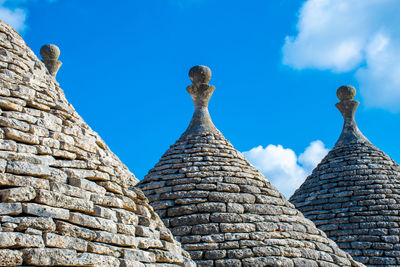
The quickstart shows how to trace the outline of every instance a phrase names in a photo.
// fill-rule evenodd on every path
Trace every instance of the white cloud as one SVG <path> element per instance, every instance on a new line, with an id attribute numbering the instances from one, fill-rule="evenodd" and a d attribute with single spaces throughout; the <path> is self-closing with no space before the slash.
<path id="1" fill-rule="evenodd" d="M 271 144 L 264 148 L 260 146 L 253 148 L 249 151 L 243 153 L 248 160 L 252 164 L 265 175 L 266 178 L 282 193 L 287 197 L 290 197 L 298 187 L 302 184 L 306 177 L 310 174 L 312 170 L 322 159 L 329 151 L 320 140 L 311 142 L 304 152 L 297 157 L 296 153 L 291 148 L 285 148 L 281 145 L 276 146 Z"/>
<path id="2" fill-rule="evenodd" d="M 311 173 L 311 172 L 329 151 L 329 149 L 325 148 L 324 144 L 321 140 L 318 140 L 311 142 L 309 146 L 307 147 L 303 153 L 299 155 L 298 160 L 298 161 L 303 167 L 306 171 L 307 173 Z"/>
<path id="3" fill-rule="evenodd" d="M 325 70 L 330 70 L 334 72 L 343 72 L 354 71 L 360 87 L 360 92 L 364 99 L 367 106 L 384 108 L 396 112 L 400 112 L 400 27 L 397 27 L 400 23 L 400 1 L 394 0 L 307 0 L 300 10 L 297 28 L 298 32 L 296 36 L 287 36 L 283 48 L 283 63 L 297 69 L 303 69 L 307 68 Z"/>
<path id="4" fill-rule="evenodd" d="M 26 28 L 26 23 L 25 25 L 26 17 L 26 11 L 20 8 L 12 8 L 6 7 L 6 1 L 4 0 L 0 0 L 0 19 L 7 23 L 8 24 L 12 27 L 18 32 L 23 32 Z"/>
<path id="5" fill-rule="evenodd" d="M 0 20 L 2 20 L 11 26 L 15 30 L 21 34 L 28 28 L 26 21 L 28 10 L 23 6 L 29 2 L 37 2 L 40 0 L 0 0 Z M 52 3 L 58 0 L 46 0 L 47 2 Z"/>

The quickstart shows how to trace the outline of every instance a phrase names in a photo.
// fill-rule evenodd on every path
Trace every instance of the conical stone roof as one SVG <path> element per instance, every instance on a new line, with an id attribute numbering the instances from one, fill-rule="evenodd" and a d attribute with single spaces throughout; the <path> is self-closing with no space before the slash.
<path id="1" fill-rule="evenodd" d="M 334 147 L 293 195 L 290 200 L 305 216 L 311 220 L 344 250 L 351 254 L 357 260 L 369 266 L 400 266 L 400 246 L 399 242 L 400 232 L 400 167 L 387 155 L 369 142 L 358 129 L 354 119 L 354 115 L 359 102 L 353 100 L 355 93 L 354 87 L 344 86 L 338 89 L 337 95 L 341 101 L 336 105 L 344 117 L 344 124 L 342 134 Z"/>
<path id="2" fill-rule="evenodd" d="M 183 266 L 185 262 L 190 265 L 190 261 L 170 232 L 152 209 L 141 190 L 130 187 L 138 181 L 134 176 L 109 149 L 103 141 L 82 119 L 68 102 L 54 77 L 48 74 L 55 75 L 61 63 L 57 59 L 60 51 L 53 45 L 48 45 L 42 48 L 43 64 L 33 53 L 18 34 L 6 24 L 0 21 L 0 201 L 0 266 L 34 266 L 144 266 L 148 264 L 152 266 Z"/>
<path id="3" fill-rule="evenodd" d="M 211 76 L 210 70 L 202 65 L 192 68 L 189 74 L 193 84 L 187 87 L 195 105 L 194 115 L 188 128 L 174 145 L 170 147 L 155 166 L 138 185 L 147 196 L 151 204 L 175 236 L 182 244 L 199 266 L 361 266 L 342 250 L 320 230 L 289 203 L 281 193 L 234 148 L 214 126 L 208 112 L 208 102 L 215 88 L 208 84 Z"/>

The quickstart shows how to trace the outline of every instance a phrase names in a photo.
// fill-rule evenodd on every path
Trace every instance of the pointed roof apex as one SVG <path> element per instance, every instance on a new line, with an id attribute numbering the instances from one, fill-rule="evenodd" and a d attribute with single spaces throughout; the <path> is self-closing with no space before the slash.
<path id="1" fill-rule="evenodd" d="M 194 103 L 195 108 L 193 116 L 191 121 L 187 129 L 181 138 L 185 138 L 188 136 L 195 134 L 200 134 L 208 132 L 216 133 L 219 132 L 214 125 L 209 114 L 208 108 L 208 104 L 211 97 L 216 87 L 208 84 L 211 78 L 211 70 L 205 66 L 199 65 L 191 68 L 189 72 L 189 76 L 192 82 L 192 85 L 187 86 L 187 90 L 191 97 Z"/>
<path id="2" fill-rule="evenodd" d="M 359 103 L 353 100 L 356 94 L 355 88 L 351 86 L 341 86 L 337 91 L 337 96 L 341 101 L 335 105 L 344 116 L 344 124 L 342 132 L 335 146 L 322 160 L 293 195 L 290 200 L 307 218 L 311 220 L 345 251 L 352 255 L 354 259 L 368 266 L 400 266 L 400 256 L 386 252 L 394 246 L 390 239 L 385 238 L 386 232 L 391 232 L 393 224 L 399 229 L 400 214 L 398 205 L 400 198 L 400 166 L 387 155 L 372 144 L 362 134 L 355 123 L 354 116 Z M 396 232 L 396 243 L 400 233 Z"/>
<path id="3" fill-rule="evenodd" d="M 40 50 L 40 54 L 42 57 L 42 61 L 45 65 L 51 75 L 55 77 L 58 71 L 62 64 L 62 62 L 58 61 L 59 55 L 60 57 L 60 51 L 59 47 L 53 44 L 47 44 L 42 46 Z"/>
<path id="4" fill-rule="evenodd" d="M 358 128 L 355 119 L 355 113 L 360 102 L 353 100 L 356 94 L 356 90 L 353 86 L 347 85 L 339 87 L 336 94 L 340 101 L 340 102 L 335 105 L 341 113 L 344 119 L 344 123 L 342 132 L 335 146 L 345 145 L 351 143 L 370 143 L 368 139 L 364 136 Z"/>
<path id="5" fill-rule="evenodd" d="M 137 186 L 143 190 L 155 210 L 199 266 L 329 266 L 333 267 L 346 266 L 365 266 L 354 262 L 349 255 L 340 250 L 334 242 L 329 239 L 287 201 L 283 195 L 233 147 L 227 139 L 216 129 L 211 120 L 207 108 L 208 102 L 215 88 L 208 84 L 212 72 L 205 66 L 196 66 L 190 70 L 189 75 L 193 84 L 187 87 L 195 105 L 195 111 L 191 122 L 185 133 L 167 150 L 159 161 Z"/>

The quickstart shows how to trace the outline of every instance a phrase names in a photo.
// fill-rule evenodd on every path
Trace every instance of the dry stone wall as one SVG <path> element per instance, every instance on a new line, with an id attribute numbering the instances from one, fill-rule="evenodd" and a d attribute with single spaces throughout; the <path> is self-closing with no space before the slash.
<path id="1" fill-rule="evenodd" d="M 134 176 L 109 149 L 102 139 L 87 125 L 68 102 L 58 84 L 17 33 L 0 20 L 0 201 L 0 266 L 30 265 L 34 266 L 193 266 L 188 254 L 184 252 L 149 204 L 141 190 L 131 187 L 138 182 Z"/>

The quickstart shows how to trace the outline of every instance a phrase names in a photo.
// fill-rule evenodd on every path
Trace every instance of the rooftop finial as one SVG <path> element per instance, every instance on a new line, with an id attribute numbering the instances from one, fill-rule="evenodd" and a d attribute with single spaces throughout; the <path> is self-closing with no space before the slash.
<path id="1" fill-rule="evenodd" d="M 345 144 L 358 142 L 359 143 L 363 143 L 367 142 L 369 143 L 368 139 L 364 136 L 358 128 L 355 119 L 355 113 L 360 102 L 353 100 L 356 94 L 356 90 L 353 86 L 345 85 L 338 88 L 337 93 L 337 97 L 339 98 L 340 102 L 335 105 L 341 113 L 344 119 L 344 123 L 342 132 L 337 142 L 336 141 L 336 146 Z"/>
<path id="2" fill-rule="evenodd" d="M 338 99 L 341 101 L 352 100 L 354 99 L 356 94 L 356 90 L 353 86 L 349 85 L 346 85 L 339 87 L 336 94 L 337 94 Z"/>
<path id="3" fill-rule="evenodd" d="M 45 65 L 51 75 L 55 77 L 58 71 L 62 64 L 62 62 L 58 61 L 58 59 L 60 55 L 60 50 L 56 45 L 52 44 L 46 44 L 41 47 L 40 52 L 40 53 L 42 57 L 42 61 Z"/>
<path id="4" fill-rule="evenodd" d="M 189 72 L 189 76 L 193 84 L 202 84 L 200 83 L 208 84 L 211 78 L 211 71 L 209 67 L 201 65 L 197 65 L 197 66 L 192 67 Z"/>
<path id="5" fill-rule="evenodd" d="M 195 106 L 195 110 L 191 121 L 189 126 L 185 132 L 182 136 L 185 136 L 193 134 L 199 134 L 205 132 L 218 132 L 213 123 L 210 117 L 208 110 L 208 103 L 216 87 L 208 84 L 211 78 L 211 70 L 205 66 L 199 65 L 191 68 L 189 72 L 189 76 L 193 84 L 187 87 L 187 91 L 188 91 L 193 101 Z"/>

